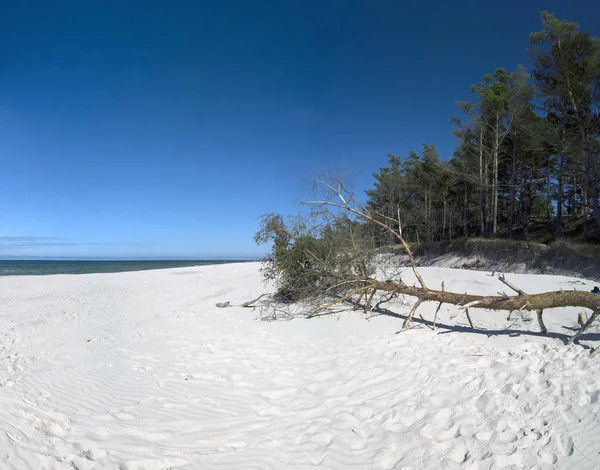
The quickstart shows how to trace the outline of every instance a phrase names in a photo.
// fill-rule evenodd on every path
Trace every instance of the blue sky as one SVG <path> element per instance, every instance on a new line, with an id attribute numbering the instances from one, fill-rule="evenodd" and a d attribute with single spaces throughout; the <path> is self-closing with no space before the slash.
<path id="1" fill-rule="evenodd" d="M 230 257 L 262 255 L 267 247 L 256 247 L 252 240 L 261 213 L 292 212 L 310 178 L 324 170 L 351 170 L 351 181 L 360 192 L 372 184 L 371 173 L 387 163 L 386 153 L 405 155 L 426 140 L 435 143 L 443 158 L 450 158 L 455 144 L 449 118 L 456 114 L 455 101 L 469 98 L 469 86 L 499 66 L 512 70 L 519 63 L 527 64 L 528 33 L 540 29 L 539 10 L 550 10 L 563 19 L 579 21 L 584 29 L 599 34 L 600 3 L 588 1 L 423 2 L 322 0 L 318 1 L 59 1 L 3 2 L 0 23 L 0 256 L 99 257 Z"/>

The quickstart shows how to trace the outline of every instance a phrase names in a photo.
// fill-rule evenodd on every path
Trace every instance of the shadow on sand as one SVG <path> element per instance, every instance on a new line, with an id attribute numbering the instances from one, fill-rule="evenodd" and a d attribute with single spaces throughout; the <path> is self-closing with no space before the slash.
<path id="1" fill-rule="evenodd" d="M 470 328 L 469 326 L 455 325 L 450 325 L 440 322 L 436 322 L 435 328 L 440 330 L 436 334 L 464 333 L 480 335 L 484 335 L 488 337 L 515 336 L 515 334 L 522 336 L 559 339 L 565 345 L 572 336 L 564 333 L 551 332 L 545 333 L 527 330 Z M 382 307 L 378 307 L 372 311 L 372 314 L 366 317 L 367 320 L 379 316 L 389 316 L 403 321 L 407 318 L 407 314 L 401 314 Z M 591 346 L 581 343 L 581 341 L 596 341 L 600 342 L 600 333 L 584 333 L 573 342 L 588 350 L 594 349 Z M 433 321 L 424 319 L 423 317 L 413 316 L 412 323 L 424 325 L 433 330 Z M 347 309 L 335 309 L 337 310 L 320 313 L 314 317 L 324 316 L 347 311 Z M 579 328 L 575 328 L 568 326 L 563 326 L 563 328 L 577 332 Z M 364 310 L 364 304 L 359 304 L 357 311 Z M 356 304 L 348 301 L 343 303 L 353 305 L 353 309 Z"/>

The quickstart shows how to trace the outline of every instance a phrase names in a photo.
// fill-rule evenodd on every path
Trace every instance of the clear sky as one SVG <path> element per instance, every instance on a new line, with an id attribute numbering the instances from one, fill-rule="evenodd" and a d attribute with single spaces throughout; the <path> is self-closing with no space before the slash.
<path id="1" fill-rule="evenodd" d="M 386 153 L 405 155 L 426 140 L 435 143 L 443 158 L 450 158 L 455 144 L 449 118 L 456 113 L 455 100 L 469 98 L 468 87 L 499 66 L 512 70 L 519 63 L 527 64 L 528 33 L 540 29 L 539 10 L 549 10 L 562 19 L 579 21 L 585 30 L 599 34 L 600 3 L 589 0 L 451 1 L 265 1 L 47 0 L 0 2 L 0 257 L 18 256 L 83 257 L 234 257 L 260 255 L 267 249 L 252 244 L 260 214 L 292 211 L 309 179 L 323 169 L 338 171 L 350 169 L 355 188 L 361 191 L 372 184 L 371 173 L 387 163 Z"/>

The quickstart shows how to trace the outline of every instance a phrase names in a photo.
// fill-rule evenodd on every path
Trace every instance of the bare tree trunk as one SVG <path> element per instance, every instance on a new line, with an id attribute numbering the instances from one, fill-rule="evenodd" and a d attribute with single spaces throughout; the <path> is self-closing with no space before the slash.
<path id="1" fill-rule="evenodd" d="M 584 106 L 578 109 L 578 105 L 576 101 L 568 74 L 567 77 L 567 91 L 575 114 L 578 118 L 577 123 L 583 144 L 584 160 L 584 185 L 586 188 L 586 197 L 584 200 L 584 224 L 587 224 L 587 208 L 590 207 L 597 226 L 600 228 L 600 208 L 598 198 L 598 189 L 594 183 L 595 175 L 595 166 L 593 162 L 592 150 L 590 144 L 590 139 L 586 123 L 589 123 L 591 109 Z M 587 240 L 587 225 L 584 225 L 584 240 Z M 558 47 L 562 55 L 562 47 L 560 39 L 557 43 Z"/>
<path id="2" fill-rule="evenodd" d="M 479 138 L 479 188 L 480 210 L 481 236 L 486 237 L 485 222 L 486 217 L 485 214 L 484 191 L 487 193 L 486 186 L 484 183 L 483 174 L 484 176 L 483 167 L 483 131 L 480 131 Z"/>
<path id="3" fill-rule="evenodd" d="M 446 228 L 447 205 L 447 200 L 446 202 L 447 196 L 447 189 L 444 193 L 443 210 L 443 215 L 442 234 L 442 238 L 445 236 Z"/>
<path id="4" fill-rule="evenodd" d="M 562 223 L 563 201 L 563 188 L 564 166 L 565 155 L 561 152 L 559 159 L 559 165 L 557 179 L 558 186 L 557 191 L 557 210 L 555 224 L 555 236 L 560 237 L 563 233 Z M 563 149 L 565 145 L 564 130 L 563 131 Z"/>
<path id="5" fill-rule="evenodd" d="M 467 211 L 468 203 L 468 198 L 467 187 L 465 183 L 464 188 L 465 188 L 464 195 L 464 204 L 463 208 L 464 214 L 463 236 L 466 237 L 468 236 L 468 209 Z"/>
<path id="6" fill-rule="evenodd" d="M 428 199 L 428 195 L 426 191 L 424 196 L 425 212 L 425 238 L 426 242 L 430 242 L 429 223 L 429 213 L 428 208 L 429 210 Z"/>
<path id="7" fill-rule="evenodd" d="M 337 195 L 341 203 L 328 199 L 304 203 L 321 207 L 330 206 L 344 210 L 391 233 L 402 243 L 410 260 L 413 272 L 419 283 L 420 287 L 406 285 L 401 281 L 395 282 L 391 280 L 379 281 L 361 274 L 347 274 L 338 281 L 353 287 L 335 299 L 312 311 L 310 317 L 334 305 L 349 299 L 354 295 L 373 296 L 375 291 L 412 296 L 418 298 L 403 326 L 408 326 L 417 309 L 422 302 L 431 301 L 456 305 L 464 308 L 467 315 L 470 308 L 513 311 L 517 310 L 538 311 L 540 318 L 543 310 L 559 307 L 584 307 L 593 311 L 592 316 L 571 342 L 588 328 L 600 313 L 600 296 L 594 293 L 585 291 L 566 290 L 533 294 L 528 294 L 513 285 L 503 277 L 498 279 L 519 294 L 511 296 L 507 295 L 484 296 L 449 292 L 445 291 L 442 283 L 442 290 L 434 290 L 428 288 L 418 270 L 411 250 L 403 236 L 400 218 L 400 208 L 398 207 L 396 221 L 387 219 L 385 224 L 364 206 L 354 201 L 352 193 L 344 190 L 340 181 L 336 180 L 338 184 L 317 181 Z M 323 273 L 329 277 L 332 273 L 327 265 Z M 531 174 L 528 183 L 527 191 L 531 191 Z M 287 235 L 294 238 L 294 234 L 288 231 Z M 539 325 L 544 330 L 543 323 Z"/>
<path id="8" fill-rule="evenodd" d="M 577 206 L 577 166 L 574 161 L 573 164 L 573 192 L 571 196 L 572 201 L 571 206 L 573 209 L 573 214 L 577 214 L 579 212 Z"/>
<path id="9" fill-rule="evenodd" d="M 486 164 L 484 169 L 485 193 L 485 209 L 486 214 L 485 215 L 486 219 L 485 230 L 485 236 L 486 238 L 490 236 L 491 224 L 491 218 L 490 191 L 488 190 L 489 174 L 489 166 L 490 165 Z"/>
<path id="10" fill-rule="evenodd" d="M 516 149 L 513 148 L 513 155 L 511 171 L 510 182 L 510 198 L 509 203 L 507 228 L 508 230 L 508 238 L 513 239 L 514 213 L 515 208 L 514 208 L 516 188 L 515 189 L 516 175 Z"/>
<path id="11" fill-rule="evenodd" d="M 492 235 L 496 237 L 497 231 L 498 207 L 498 181 L 499 159 L 499 115 L 496 115 L 495 127 L 494 131 L 493 164 L 493 171 L 492 194 L 493 201 L 492 214 Z"/>
<path id="12" fill-rule="evenodd" d="M 587 200 L 588 200 L 587 189 L 588 189 L 587 184 L 582 185 L 582 202 L 583 224 L 583 236 L 584 242 L 588 242 L 588 209 Z"/>
<path id="13" fill-rule="evenodd" d="M 479 308 L 493 310 L 520 310 L 533 311 L 559 307 L 584 307 L 595 311 L 600 309 L 600 296 L 591 292 L 566 290 L 549 292 L 537 294 L 524 294 L 512 296 L 483 296 L 448 292 L 419 287 L 415 287 L 389 281 L 384 282 L 368 280 L 369 287 L 382 291 L 413 296 L 424 301 L 431 301 L 452 304 L 472 308 Z"/>
<path id="14" fill-rule="evenodd" d="M 432 196 L 431 191 L 429 191 L 428 202 L 428 215 L 429 213 L 428 221 L 429 219 L 428 230 L 429 242 L 431 243 L 433 240 L 433 236 L 432 205 Z"/>
<path id="15" fill-rule="evenodd" d="M 598 198 L 598 189 L 594 183 L 596 167 L 593 163 L 593 157 L 588 132 L 586 128 L 585 122 L 582 122 L 582 117 L 579 115 L 578 126 L 583 143 L 584 163 L 584 185 L 586 188 L 586 193 L 584 217 L 588 214 L 587 208 L 589 207 L 596 222 L 596 226 L 600 228 L 600 208 Z M 578 115 L 578 111 L 576 103 L 574 99 L 570 84 L 568 82 L 568 90 L 572 105 L 576 115 Z"/>
<path id="16" fill-rule="evenodd" d="M 521 176 L 519 190 L 519 213 L 521 224 L 522 238 L 525 238 L 525 232 L 524 234 L 525 226 L 525 204 L 524 197 L 525 199 L 524 184 L 524 172 L 521 167 Z"/>
<path id="17" fill-rule="evenodd" d="M 550 224 L 550 218 L 551 196 L 550 181 L 549 172 L 549 168 L 546 177 L 546 182 L 545 180 L 546 188 L 546 200 L 545 205 L 546 221 L 546 225 L 549 226 Z"/>
<path id="18" fill-rule="evenodd" d="M 586 200 L 586 186 L 584 182 L 581 186 L 580 193 L 581 203 L 580 208 L 581 206 L 581 214 L 585 216 Z M 584 179 L 585 181 L 585 176 Z"/>
<path id="19" fill-rule="evenodd" d="M 586 147 L 585 152 L 585 169 L 584 174 L 586 190 L 586 206 L 589 207 L 598 227 L 600 228 L 600 207 L 598 201 L 598 189 L 594 183 L 595 179 L 595 168 L 593 164 L 592 157 L 590 150 Z M 587 209 L 585 213 L 588 213 Z"/>

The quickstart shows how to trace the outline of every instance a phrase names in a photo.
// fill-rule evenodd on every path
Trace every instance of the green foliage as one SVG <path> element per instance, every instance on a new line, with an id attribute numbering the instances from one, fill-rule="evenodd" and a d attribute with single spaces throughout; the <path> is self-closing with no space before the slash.
<path id="1" fill-rule="evenodd" d="M 293 302 L 313 298 L 323 294 L 342 295 L 353 286 L 346 281 L 355 278 L 364 278 L 372 275 L 375 268 L 374 257 L 376 253 L 374 244 L 365 224 L 361 224 L 344 215 L 329 217 L 322 223 L 322 214 L 314 215 L 307 220 L 295 219 L 286 223 L 281 215 L 271 214 L 263 217 L 260 229 L 255 236 L 255 240 L 258 244 L 271 243 L 271 251 L 264 260 L 262 272 L 265 278 L 276 282 L 278 300 L 285 302 Z"/>
<path id="2" fill-rule="evenodd" d="M 556 238 L 553 233 L 548 233 L 546 234 L 540 238 L 539 242 L 544 244 L 547 245 L 548 245 L 555 242 L 556 240 Z"/>
<path id="3" fill-rule="evenodd" d="M 381 168 L 379 173 L 374 175 L 375 179 L 375 189 L 367 191 L 368 200 L 367 205 L 377 219 L 385 223 L 392 219 L 397 219 L 399 209 L 401 213 L 402 230 L 406 237 L 414 241 L 425 241 L 438 238 L 440 229 L 436 222 L 435 212 L 445 196 L 445 192 L 450 184 L 450 178 L 442 163 L 434 145 L 430 143 L 423 143 L 423 150 L 421 156 L 412 150 L 405 159 L 389 155 L 390 167 Z M 390 233 L 378 231 L 382 235 L 376 239 L 381 245 L 399 243 Z"/>
<path id="4" fill-rule="evenodd" d="M 556 151 L 562 154 L 558 177 L 562 184 L 565 167 L 578 168 L 581 173 L 582 192 L 580 204 L 583 212 L 592 212 L 597 228 L 600 228 L 600 204 L 598 190 L 600 183 L 600 122 L 599 118 L 600 94 L 600 40 L 580 31 L 578 23 L 559 20 L 549 12 L 542 12 L 542 31 L 530 34 L 530 40 L 533 46 L 532 55 L 535 67 L 533 73 L 536 83 L 540 90 L 544 109 L 547 113 L 547 119 L 561 138 L 555 143 Z"/>
<path id="5" fill-rule="evenodd" d="M 578 24 L 559 20 L 549 13 L 541 12 L 542 31 L 531 34 L 533 69 L 531 76 L 521 64 L 513 71 L 500 68 L 483 76 L 478 84 L 470 86 L 475 100 L 456 103 L 463 116 L 450 119 L 459 142 L 451 160 L 441 160 L 433 144 L 425 143 L 420 154 L 414 151 L 403 157 L 389 155 L 389 164 L 374 175 L 374 188 L 367 191 L 368 206 L 381 222 L 400 215 L 405 237 L 412 243 L 427 243 L 471 236 L 521 238 L 539 237 L 539 233 L 529 233 L 544 220 L 546 228 L 560 237 L 563 232 L 563 216 L 593 214 L 595 219 L 583 217 L 583 229 L 588 240 L 600 227 L 599 188 L 600 182 L 600 41 L 578 30 Z M 374 228 L 375 237 L 380 246 L 398 243 L 388 234 Z"/>
<path id="6" fill-rule="evenodd" d="M 531 34 L 532 75 L 521 65 L 511 72 L 501 67 L 483 76 L 478 84 L 471 86 L 473 101 L 457 102 L 461 116 L 450 119 L 459 144 L 450 159 L 441 159 L 433 143 L 423 142 L 421 152 L 411 151 L 404 157 L 388 154 L 388 164 L 374 174 L 374 187 L 367 191 L 367 209 L 377 222 L 397 229 L 401 222 L 403 236 L 413 247 L 416 254 L 448 249 L 489 256 L 510 256 L 523 252 L 523 245 L 499 237 L 535 239 L 565 253 L 570 250 L 554 240 L 565 235 L 587 241 L 600 238 L 600 40 L 580 31 L 578 23 L 563 21 L 546 12 L 541 12 L 542 30 Z M 266 278 L 277 281 L 281 297 L 290 301 L 304 299 L 323 292 L 342 293 L 353 286 L 338 286 L 341 279 L 373 272 L 374 247 L 385 246 L 392 251 L 399 241 L 379 224 L 361 222 L 329 212 L 312 214 L 308 219 L 285 221 L 278 215 L 266 216 L 256 238 L 259 243 L 273 243 L 264 266 Z"/>

